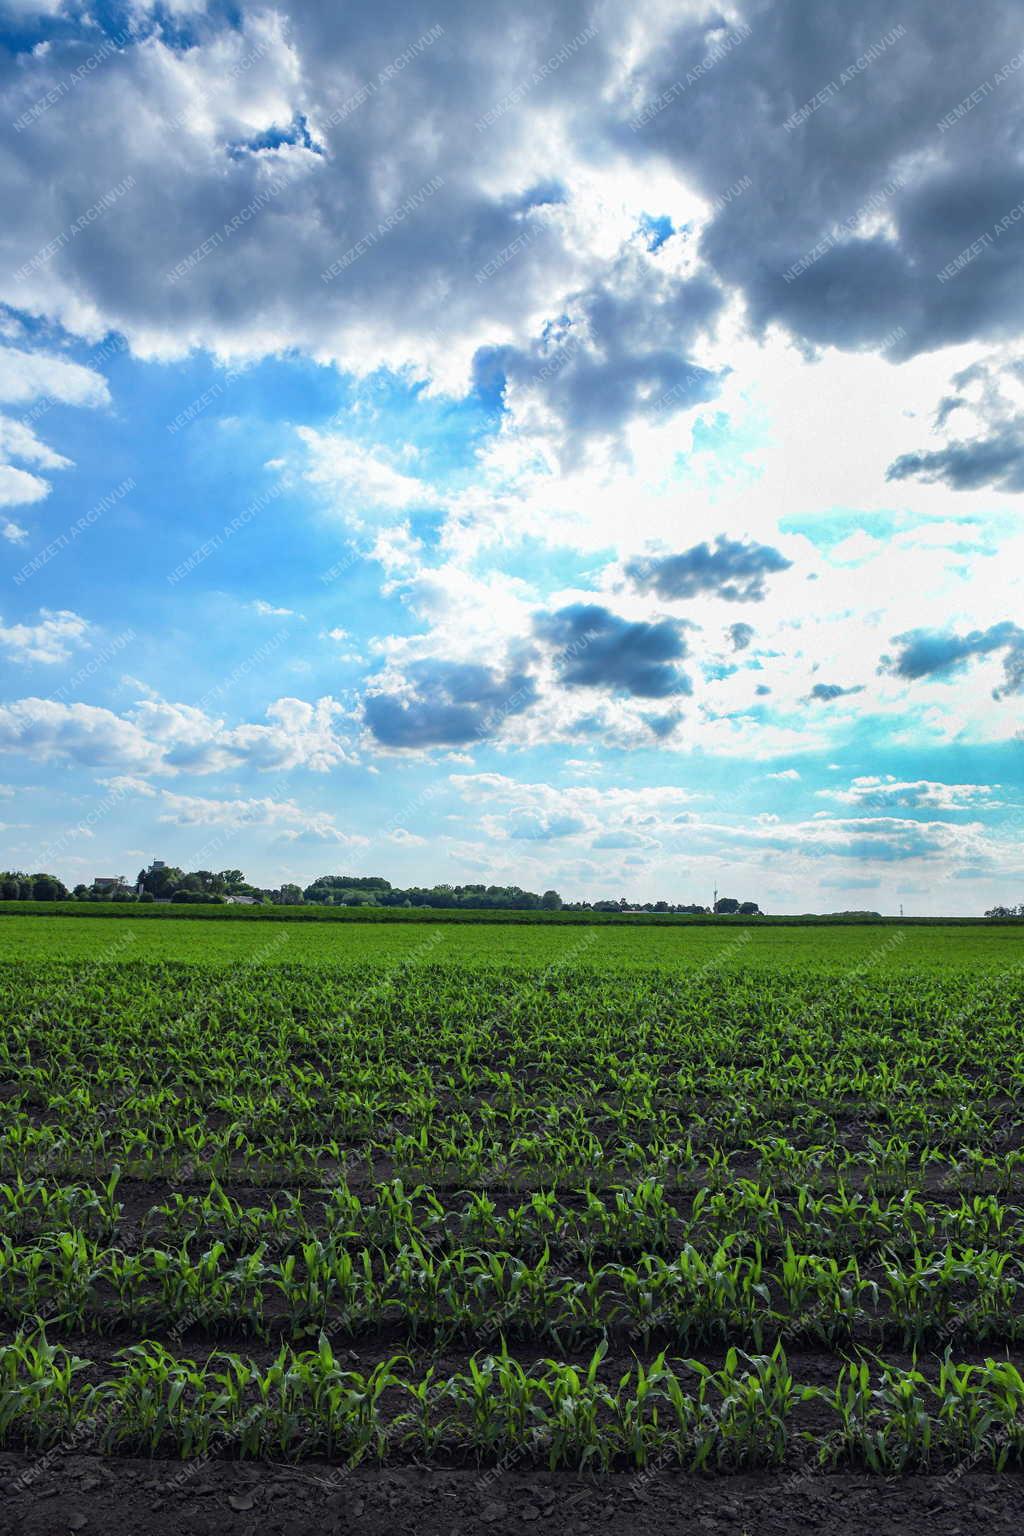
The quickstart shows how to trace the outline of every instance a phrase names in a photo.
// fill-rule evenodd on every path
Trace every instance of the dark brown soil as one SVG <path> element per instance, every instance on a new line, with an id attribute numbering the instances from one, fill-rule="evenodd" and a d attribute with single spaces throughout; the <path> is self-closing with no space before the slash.
<path id="1" fill-rule="evenodd" d="M 803 1536 L 812 1531 L 838 1536 L 1016 1536 L 1021 1529 L 1024 1478 L 968 1471 L 961 1477 L 903 1477 L 892 1482 L 866 1475 L 793 1473 L 696 1479 L 673 1472 L 654 1473 L 645 1484 L 626 1474 L 594 1478 L 574 1474 L 433 1470 L 416 1467 L 346 1470 L 311 1462 L 295 1468 L 222 1462 L 192 1463 L 66 1456 L 27 1490 L 11 1495 L 8 1488 L 32 1460 L 0 1453 L 0 1536 L 63 1536 L 63 1532 L 101 1533 L 105 1536 L 300 1536 L 357 1532 L 362 1536 L 474 1536 L 552 1532 L 562 1536 L 599 1532 L 690 1533 L 701 1536 Z"/>

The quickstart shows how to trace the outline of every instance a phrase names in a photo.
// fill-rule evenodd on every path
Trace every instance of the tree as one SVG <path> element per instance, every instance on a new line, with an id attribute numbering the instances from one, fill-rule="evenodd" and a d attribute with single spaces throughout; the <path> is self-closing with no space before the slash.
<path id="1" fill-rule="evenodd" d="M 210 893 L 223 893 L 226 887 L 223 876 L 208 870 L 197 870 L 189 878 L 198 882 L 198 887 L 194 887 Z"/>
<path id="2" fill-rule="evenodd" d="M 46 896 L 34 897 L 34 886 L 39 879 L 55 879 L 55 877 L 48 877 L 34 874 L 30 875 L 21 871 L 8 871 L 0 874 L 0 895 L 3 899 L 18 900 L 51 899 Z"/>
<path id="3" fill-rule="evenodd" d="M 542 910 L 556 911 L 561 909 L 563 904 L 562 899 L 557 891 L 552 889 L 544 892 L 541 898 L 541 906 Z"/>
<path id="4" fill-rule="evenodd" d="M 285 883 L 281 885 L 280 894 L 280 902 L 283 904 L 301 904 L 303 900 L 303 894 L 302 890 L 298 885 L 290 883 Z"/>
<path id="5" fill-rule="evenodd" d="M 730 915 L 738 912 L 740 905 L 739 901 L 731 898 L 719 898 L 714 907 L 715 914 L 722 915 Z"/>
<path id="6" fill-rule="evenodd" d="M 175 890 L 182 886 L 186 875 L 181 868 L 168 866 L 161 869 L 140 870 L 138 881 L 145 890 L 151 892 L 157 900 L 169 900 Z"/>
<path id="7" fill-rule="evenodd" d="M 738 911 L 739 915 L 761 915 L 759 905 L 752 901 L 744 901 L 739 906 Z"/>

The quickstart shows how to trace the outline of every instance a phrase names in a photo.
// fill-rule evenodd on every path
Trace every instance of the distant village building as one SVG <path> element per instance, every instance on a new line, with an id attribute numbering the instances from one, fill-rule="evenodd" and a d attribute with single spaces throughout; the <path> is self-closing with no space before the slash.
<path id="1" fill-rule="evenodd" d="M 94 889 L 98 892 L 104 892 L 119 891 L 127 889 L 126 877 L 122 875 L 113 877 L 96 877 L 93 882 Z"/>
<path id="2" fill-rule="evenodd" d="M 227 895 L 224 899 L 226 903 L 233 904 L 258 904 L 258 898 L 251 895 L 243 894 L 237 894 L 235 895 Z"/>

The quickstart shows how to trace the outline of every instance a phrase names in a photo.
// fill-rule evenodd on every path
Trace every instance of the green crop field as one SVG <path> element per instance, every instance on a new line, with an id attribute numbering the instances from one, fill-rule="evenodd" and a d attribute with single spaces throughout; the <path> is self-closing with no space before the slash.
<path id="1" fill-rule="evenodd" d="M 624 924 L 574 925 L 519 923 L 427 922 L 335 923 L 218 921 L 183 916 L 172 921 L 137 920 L 139 908 L 127 908 L 130 915 L 111 922 L 102 917 L 6 916 L 0 922 L 0 961 L 35 963 L 56 960 L 93 963 L 133 961 L 345 967 L 406 965 L 513 966 L 527 971 L 570 966 L 624 971 L 663 968 L 688 972 L 710 966 L 875 974 L 891 969 L 946 973 L 953 970 L 1004 972 L 1024 965 L 1024 924 L 930 925 L 734 925 L 728 922 L 647 927 Z"/>
<path id="2" fill-rule="evenodd" d="M 779 1479 L 843 1468 L 882 1474 L 1024 1468 L 1024 933 L 1018 928 L 586 928 L 141 922 L 21 916 L 0 922 L 0 1326 L 0 1443 L 23 1457 L 23 1478 L 63 1445 L 101 1456 L 176 1455 L 187 1469 L 211 1454 L 262 1465 L 326 1460 L 343 1477 L 357 1464 L 573 1469 L 643 1480 L 668 1467 Z"/>

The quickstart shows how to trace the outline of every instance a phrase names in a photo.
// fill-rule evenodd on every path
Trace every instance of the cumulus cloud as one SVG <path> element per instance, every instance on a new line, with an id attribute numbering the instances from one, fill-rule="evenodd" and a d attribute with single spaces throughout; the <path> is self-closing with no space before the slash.
<path id="1" fill-rule="evenodd" d="M 1024 491 L 1024 419 L 998 426 L 988 437 L 953 442 L 939 449 L 907 453 L 898 457 L 889 468 L 886 478 L 895 481 L 916 477 L 931 483 L 941 480 L 955 490 L 974 490 L 987 485 L 1006 492 L 1017 493 Z"/>
<path id="2" fill-rule="evenodd" d="M 42 352 L 30 352 L 9 346 L 0 346 L 0 403 L 22 405 L 37 401 L 48 410 L 51 405 L 98 406 L 109 402 L 106 380 L 94 370 Z M 37 473 L 25 469 L 12 461 L 30 464 L 36 469 L 53 470 L 70 468 L 70 460 L 53 450 L 38 437 L 30 414 L 21 420 L 0 413 L 0 505 L 29 505 L 45 498 L 50 490 L 49 482 Z"/>
<path id="3" fill-rule="evenodd" d="M 919 629 L 895 636 L 892 643 L 900 648 L 895 655 L 882 656 L 879 670 L 909 680 L 932 678 L 947 680 L 962 670 L 971 659 L 1003 651 L 1004 687 L 993 690 L 993 697 L 998 699 L 1024 691 L 1024 629 L 1011 621 L 1003 621 L 983 630 L 975 630 L 961 636 L 954 632 Z"/>
<path id="4" fill-rule="evenodd" d="M 526 710 L 536 697 L 536 685 L 529 673 L 513 667 L 503 671 L 475 663 L 425 659 L 408 664 L 403 685 L 370 693 L 364 701 L 364 720 L 378 743 L 389 748 L 419 749 L 437 746 L 457 746 L 484 740 L 498 731 L 505 720 Z"/>
<path id="5" fill-rule="evenodd" d="M 67 660 L 73 648 L 84 642 L 90 627 L 86 619 L 69 610 L 52 611 L 41 609 L 37 624 L 14 624 L 6 627 L 0 618 L 0 649 L 14 662 L 52 664 Z"/>
<path id="6" fill-rule="evenodd" d="M 9 220 L 0 239 L 5 277 L 0 296 L 28 311 L 43 309 L 80 329 L 117 326 L 139 351 L 166 356 L 204 344 L 224 355 L 263 354 L 293 347 L 366 373 L 385 361 L 395 368 L 432 359 L 467 373 L 490 314 L 490 338 L 527 333 L 526 319 L 585 280 L 592 263 L 559 236 L 550 250 L 527 245 L 488 282 L 475 275 L 523 234 L 523 159 L 536 111 L 567 125 L 577 107 L 596 99 L 616 60 L 624 27 L 612 17 L 599 25 L 591 0 L 567 0 L 554 15 L 536 0 L 525 0 L 514 18 L 490 17 L 462 0 L 433 11 L 406 0 L 376 15 L 294 0 L 286 14 L 256 10 L 237 20 L 213 11 L 190 18 L 188 48 L 181 47 L 176 26 L 155 10 L 136 38 L 15 140 Z M 48 47 L 0 71 L 3 110 L 15 120 L 87 57 L 90 38 L 69 28 L 50 34 Z M 37 267 L 32 259 L 90 207 L 100 166 L 105 187 L 133 178 L 131 192 Z M 500 103 L 530 81 L 526 111 Z M 539 78 L 535 73 L 563 46 L 565 61 Z M 41 183 L 53 188 L 43 207 L 27 193 Z M 94 109 L 100 74 L 105 110 Z M 553 168 L 561 157 L 552 141 L 547 158 Z M 446 336 L 436 335 L 442 311 Z"/>
<path id="7" fill-rule="evenodd" d="M 328 496 L 332 505 L 349 520 L 355 521 L 376 509 L 401 510 L 424 504 L 431 499 L 431 490 L 414 476 L 408 474 L 378 451 L 350 439 L 341 434 L 300 427 L 297 432 L 309 452 L 305 478 Z"/>
<path id="8" fill-rule="evenodd" d="M 626 575 L 641 592 L 653 591 L 664 600 L 687 600 L 702 594 L 711 594 L 730 602 L 764 601 L 767 576 L 789 569 L 791 562 L 770 546 L 718 536 L 713 547 L 703 542 L 678 555 L 631 560 L 625 567 Z M 740 626 L 734 626 L 732 631 L 736 650 L 744 647 L 735 643 L 735 630 Z M 741 634 L 751 627 L 743 625 Z"/>
<path id="9" fill-rule="evenodd" d="M 255 797 L 229 800 L 183 795 L 164 789 L 158 792 L 159 822 L 183 827 L 221 827 L 233 830 L 262 827 L 274 829 L 289 839 L 301 834 L 312 834 L 320 840 L 351 844 L 367 842 L 365 838 L 352 838 L 337 827 L 334 817 L 327 813 L 306 811 L 293 800 L 278 801 L 268 797 Z"/>
<path id="10" fill-rule="evenodd" d="M 868 810 L 883 810 L 973 811 L 996 804 L 991 797 L 998 786 L 967 784 L 952 784 L 923 780 L 902 782 L 889 776 L 858 776 L 852 780 L 848 789 L 818 791 L 820 796 Z"/>
<path id="11" fill-rule="evenodd" d="M 695 363 L 685 354 L 702 330 L 708 329 L 721 306 L 722 294 L 708 279 L 665 274 L 640 253 L 632 251 L 616 263 L 613 275 L 569 303 L 570 322 L 547 328 L 526 346 L 507 345 L 479 349 L 474 360 L 474 383 L 480 391 L 500 391 L 519 428 L 544 430 L 545 421 L 535 413 L 538 407 L 550 418 L 547 426 L 557 428 L 558 454 L 563 469 L 579 464 L 586 443 L 592 439 L 617 439 L 632 419 L 646 416 L 658 422 L 715 397 L 721 380 L 714 371 Z"/>
<path id="12" fill-rule="evenodd" d="M 830 851 L 839 857 L 866 861 L 899 862 L 917 858 L 934 859 L 948 851 L 949 844 L 938 825 L 889 817 L 877 817 L 833 824 L 834 838 L 830 840 Z"/>
<path id="13" fill-rule="evenodd" d="M 978 0 L 970 33 L 955 30 L 932 0 L 907 0 L 895 19 L 886 0 L 820 0 L 809 17 L 803 0 L 740 0 L 725 16 L 702 6 L 646 6 L 640 28 L 632 11 L 587 0 L 565 0 L 555 11 L 531 0 L 502 16 L 453 0 L 437 16 L 413 0 L 373 13 L 294 0 L 287 13 L 192 14 L 187 49 L 156 7 L 128 45 L 12 142 L 10 215 L 3 237 L 6 299 L 30 312 L 53 312 L 82 329 L 118 325 L 138 349 L 164 355 L 207 344 L 224 354 L 300 348 L 365 372 L 381 361 L 468 375 L 474 352 L 506 347 L 505 378 L 531 373 L 537 318 L 586 315 L 592 340 L 547 389 L 552 409 L 583 430 L 607 431 L 681 385 L 680 360 L 731 289 L 741 294 L 755 329 L 777 321 L 807 344 L 857 349 L 895 337 L 894 357 L 977 336 L 1003 337 L 1021 321 L 1020 223 L 1000 224 L 1019 201 L 1014 128 L 1022 100 L 1017 15 L 1003 0 Z M 624 228 L 613 240 L 573 205 L 573 191 L 596 178 L 598 159 L 638 185 L 686 188 L 698 216 L 667 221 L 675 234 L 654 242 Z M 47 48 L 13 55 L 0 75 L 4 112 L 15 121 L 96 48 L 96 29 L 47 29 Z M 31 260 L 87 208 L 100 165 L 110 185 L 133 176 L 132 193 L 35 269 Z M 943 282 L 936 277 L 979 239 L 984 249 Z M 231 221 L 276 185 L 282 188 L 242 225 Z M 101 76 L 105 111 L 93 110 Z M 960 108 L 975 85 L 978 107 Z M 437 178 L 437 194 L 414 201 Z"/>
<path id="14" fill-rule="evenodd" d="M 556 676 L 567 687 L 605 688 L 635 697 L 660 698 L 693 692 L 689 677 L 675 665 L 689 654 L 680 623 L 672 620 L 629 622 L 597 604 L 574 603 L 550 614 L 536 615 L 533 628 L 536 637 L 556 649 Z"/>
<path id="15" fill-rule="evenodd" d="M 952 378 L 953 393 L 943 398 L 936 411 L 935 430 L 942 430 L 951 419 L 973 428 L 970 436 L 958 436 L 937 449 L 913 451 L 899 456 L 888 467 L 887 478 L 890 482 L 916 478 L 929 483 L 943 482 L 955 491 L 977 490 L 985 485 L 1009 494 L 1024 492 L 1024 415 L 1020 408 L 1020 387 L 1024 377 L 1024 362 L 1016 358 L 980 361 L 962 370 Z"/>
<path id="16" fill-rule="evenodd" d="M 734 651 L 740 651 L 749 648 L 755 634 L 754 627 L 744 622 L 737 622 L 730 626 L 727 631 Z"/>
<path id="17" fill-rule="evenodd" d="M 42 351 L 32 352 L 8 346 L 0 346 L 0 403 L 26 405 L 41 399 L 81 407 L 95 407 L 108 404 L 110 398 L 106 379 L 96 371 L 85 366 Z"/>
<path id="18" fill-rule="evenodd" d="M 908 0 L 896 16 L 886 0 L 865 0 L 854 16 L 842 0 L 824 0 L 809 12 L 801 0 L 745 0 L 726 20 L 699 10 L 685 12 L 637 59 L 625 84 L 620 144 L 634 153 L 636 142 L 696 181 L 715 211 L 701 238 L 701 254 L 723 281 L 741 288 L 754 327 L 778 322 L 809 344 L 855 349 L 886 344 L 896 358 L 978 336 L 999 338 L 1020 327 L 1024 298 L 1018 279 L 1023 223 L 1006 219 L 1021 199 L 1013 128 L 1024 93 L 1015 9 L 999 0 L 980 0 L 973 37 L 955 33 L 929 0 Z M 978 257 L 955 265 L 961 253 L 983 240 Z M 751 184 L 740 196 L 723 196 L 745 176 Z M 719 58 L 701 71 L 718 43 Z"/>
<path id="19" fill-rule="evenodd" d="M 70 467 L 70 461 L 50 448 L 38 438 L 30 425 L 10 417 L 0 415 L 0 456 L 4 459 L 18 458 L 44 469 L 60 469 Z"/>
<path id="20" fill-rule="evenodd" d="M 481 824 L 490 839 L 549 843 L 563 839 L 590 839 L 589 847 L 606 850 L 625 850 L 654 846 L 659 836 L 670 834 L 679 820 L 678 806 L 691 798 L 688 792 L 675 786 L 605 789 L 585 784 L 564 788 L 538 783 L 525 783 L 498 773 L 452 774 L 450 784 L 471 806 L 487 808 Z"/>
<path id="21" fill-rule="evenodd" d="M 212 773 L 247 765 L 259 769 L 305 768 L 325 772 L 352 757 L 335 724 L 341 708 L 332 698 L 319 699 L 315 704 L 288 698 L 277 700 L 266 711 L 269 724 L 247 724 L 231 727 L 191 706 L 146 698 L 122 714 L 100 706 L 31 697 L 0 706 L 0 750 L 36 760 L 118 768 L 151 774 Z"/>
<path id="22" fill-rule="evenodd" d="M 7 506 L 27 505 L 44 499 L 49 494 L 49 485 L 47 481 L 36 475 L 11 465 L 0 463 L 0 505 Z"/>
<path id="23" fill-rule="evenodd" d="M 843 883 L 852 878 L 879 880 L 870 867 L 919 863 L 931 871 L 997 859 L 1005 865 L 1005 849 L 974 819 L 914 819 L 914 814 L 931 809 L 983 810 L 984 786 L 901 785 L 898 780 L 853 781 L 850 789 L 838 792 L 842 803 L 856 813 L 838 817 L 823 811 L 811 819 L 785 820 L 776 816 L 724 816 L 679 808 L 694 797 L 673 786 L 605 789 L 587 785 L 565 787 L 521 782 L 500 773 L 453 774 L 450 781 L 466 803 L 466 816 L 478 813 L 480 832 L 490 847 L 514 841 L 524 822 L 544 826 L 583 821 L 583 830 L 565 832 L 569 850 L 583 848 L 607 855 L 640 851 L 670 860 L 672 867 L 702 872 L 696 879 L 712 880 L 725 860 L 733 868 L 743 868 L 762 885 L 778 877 L 821 883 L 824 878 Z M 889 789 L 901 803 L 871 802 L 872 792 Z M 543 856 L 549 871 L 554 850 L 545 847 Z M 607 880 L 607 865 L 597 866 Z"/>

